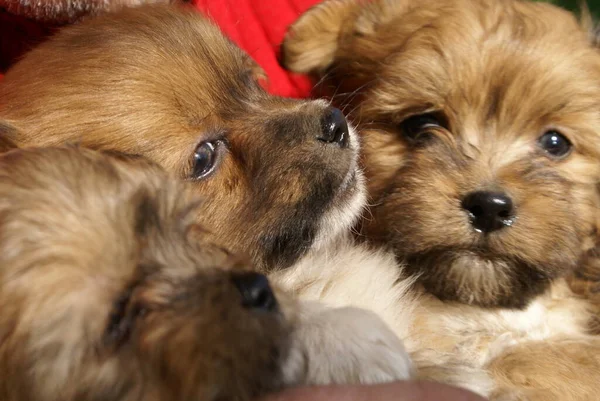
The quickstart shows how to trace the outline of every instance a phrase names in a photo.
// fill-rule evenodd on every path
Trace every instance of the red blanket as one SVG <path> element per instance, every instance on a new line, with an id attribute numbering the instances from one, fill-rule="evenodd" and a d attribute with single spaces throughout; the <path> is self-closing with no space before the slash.
<path id="1" fill-rule="evenodd" d="M 277 59 L 280 44 L 287 28 L 299 15 L 320 0 L 193 0 L 193 4 L 202 12 L 212 18 L 230 38 L 253 57 L 262 67 L 269 77 L 268 90 L 274 94 L 291 97 L 305 97 L 309 95 L 311 84 L 307 78 L 288 73 L 279 66 Z M 0 68 L 9 66 L 28 44 L 38 42 L 47 30 L 34 25 L 28 21 L 21 21 L 1 11 L 0 12 Z"/>
<path id="2" fill-rule="evenodd" d="M 306 77 L 291 74 L 283 70 L 277 62 L 277 55 L 287 27 L 311 6 L 319 2 L 319 0 L 195 0 L 194 4 L 203 12 L 213 18 L 225 33 L 256 60 L 265 70 L 269 79 L 269 91 L 278 95 L 294 97 L 307 97 L 311 87 L 310 83 Z"/>

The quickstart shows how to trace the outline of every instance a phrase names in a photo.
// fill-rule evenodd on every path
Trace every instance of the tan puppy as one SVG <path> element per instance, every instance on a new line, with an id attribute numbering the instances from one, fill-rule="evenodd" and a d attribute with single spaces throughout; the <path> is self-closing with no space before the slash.
<path id="1" fill-rule="evenodd" d="M 600 52 L 597 39 L 569 13 L 546 4 L 521 1 L 469 0 L 381 0 L 369 2 L 357 0 L 328 0 L 307 12 L 292 27 L 283 46 L 284 62 L 291 70 L 316 74 L 334 99 L 350 111 L 364 138 L 364 163 L 373 207 L 363 222 L 363 232 L 373 241 L 390 245 L 409 273 L 417 278 L 424 294 L 412 334 L 417 343 L 409 346 L 423 375 L 476 388 L 495 399 L 596 400 L 600 389 L 600 362 L 597 338 L 585 336 L 592 324 L 589 304 L 575 297 L 563 280 L 583 263 L 596 263 L 600 169 Z M 482 369 L 492 380 L 488 383 L 476 374 Z"/>
<path id="2" fill-rule="evenodd" d="M 332 381 L 358 373 L 343 359 L 313 345 L 323 341 L 322 334 L 341 329 L 335 347 L 343 353 L 343 346 L 362 339 L 360 323 L 372 326 L 384 344 L 399 343 L 373 315 L 349 308 L 330 310 L 311 304 L 298 304 L 280 292 L 275 296 L 265 276 L 253 272 L 221 246 L 206 241 L 206 231 L 196 223 L 194 212 L 197 204 L 184 186 L 173 181 L 158 167 L 140 159 L 110 156 L 75 148 L 13 150 L 0 157 L 0 318 L 0 368 L 3 373 L 0 385 L 0 399 L 8 401 L 129 400 L 246 400 L 285 386 Z M 376 357 L 390 360 L 389 354 Z"/>

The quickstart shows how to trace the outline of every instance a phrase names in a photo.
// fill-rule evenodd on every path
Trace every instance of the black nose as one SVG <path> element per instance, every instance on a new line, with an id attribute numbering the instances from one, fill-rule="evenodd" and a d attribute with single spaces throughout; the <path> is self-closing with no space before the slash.
<path id="1" fill-rule="evenodd" d="M 335 144 L 341 147 L 347 147 L 349 139 L 349 128 L 346 119 L 341 111 L 336 108 L 329 108 L 325 113 L 321 121 L 321 132 L 317 135 L 317 139 L 328 144 Z"/>
<path id="2" fill-rule="evenodd" d="M 251 272 L 238 274 L 231 278 L 238 289 L 242 298 L 242 306 L 249 308 L 264 311 L 272 311 L 276 309 L 277 303 L 275 296 L 270 287 L 268 279 L 262 274 Z"/>
<path id="3" fill-rule="evenodd" d="M 486 233 L 492 232 L 511 225 L 513 221 L 514 215 L 513 203 L 510 197 L 503 193 L 479 191 L 468 194 L 464 199 L 461 206 L 469 213 L 473 227 L 477 230 Z"/>

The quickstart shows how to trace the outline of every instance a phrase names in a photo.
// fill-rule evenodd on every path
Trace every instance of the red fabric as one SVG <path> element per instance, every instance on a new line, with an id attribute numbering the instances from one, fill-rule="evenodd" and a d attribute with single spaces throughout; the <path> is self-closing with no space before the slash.
<path id="1" fill-rule="evenodd" d="M 267 88 L 271 93 L 288 97 L 306 97 L 310 94 L 311 84 L 308 78 L 290 73 L 282 69 L 278 63 L 279 46 L 282 41 L 287 28 L 303 12 L 321 0 L 192 0 L 193 5 L 217 23 L 226 35 L 253 57 L 265 71 L 268 77 Z M 33 23 L 11 16 L 0 10 L 0 73 L 33 44 L 43 39 L 49 30 Z"/>
<path id="2" fill-rule="evenodd" d="M 206 15 L 213 19 L 230 38 L 255 59 L 260 66 L 264 69 L 269 79 L 268 90 L 274 94 L 290 97 L 308 97 L 311 87 L 311 83 L 306 77 L 292 74 L 282 69 L 278 63 L 279 46 L 289 25 L 297 19 L 299 15 L 320 0 L 194 0 L 193 4 Z"/>

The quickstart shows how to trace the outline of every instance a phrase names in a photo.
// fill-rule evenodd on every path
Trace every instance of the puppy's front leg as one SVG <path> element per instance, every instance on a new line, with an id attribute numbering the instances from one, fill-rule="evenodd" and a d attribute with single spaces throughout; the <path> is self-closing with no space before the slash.
<path id="1" fill-rule="evenodd" d="M 568 339 L 539 342 L 527 342 L 509 348 L 490 363 L 488 369 L 496 384 L 496 390 L 489 399 L 493 401 L 593 401 L 599 400 L 600 390 L 600 338 L 591 336 L 578 339 Z"/>
<path id="2" fill-rule="evenodd" d="M 353 307 L 329 308 L 315 302 L 302 302 L 297 328 L 295 329 L 294 348 L 301 349 L 306 359 L 305 372 L 305 384 L 312 385 L 341 384 L 372 384 L 412 378 L 415 374 L 413 364 L 402 342 L 377 315 L 369 311 Z"/>

